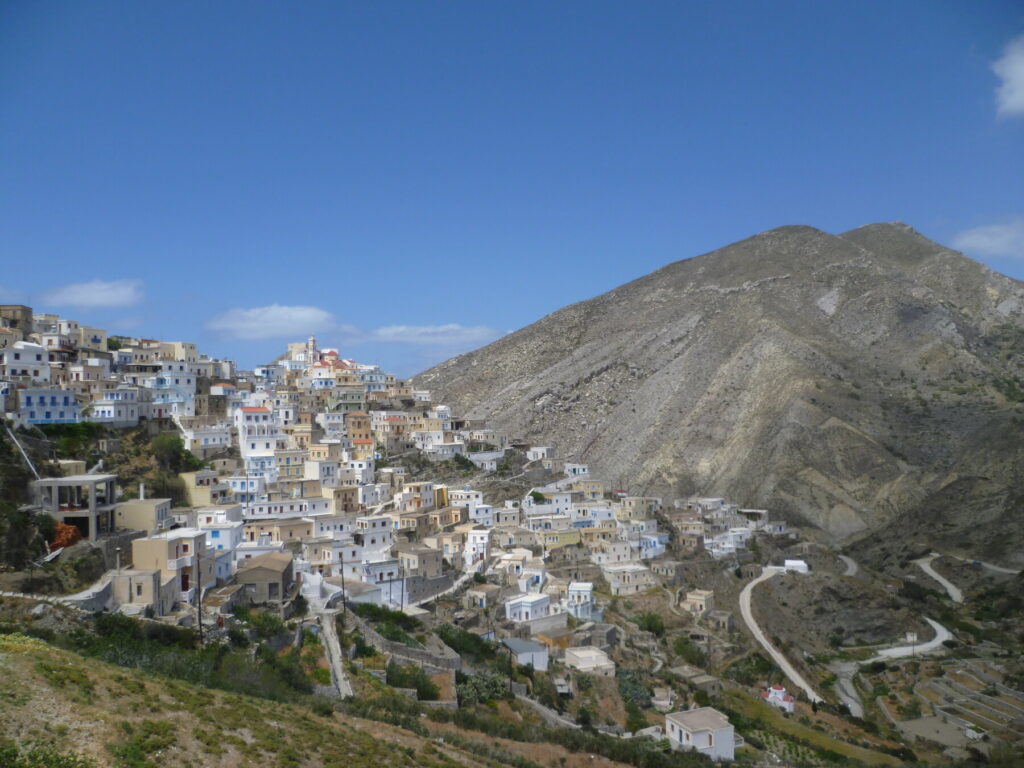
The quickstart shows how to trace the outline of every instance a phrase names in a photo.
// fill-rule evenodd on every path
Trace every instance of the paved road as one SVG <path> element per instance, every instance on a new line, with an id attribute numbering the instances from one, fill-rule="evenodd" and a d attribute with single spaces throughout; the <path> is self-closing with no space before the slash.
<path id="1" fill-rule="evenodd" d="M 979 560 L 975 560 L 958 556 L 952 555 L 950 556 L 961 561 L 979 565 L 989 570 L 1000 573 L 1012 575 L 1016 575 L 1022 572 L 1021 569 L 1011 569 L 999 566 Z"/>
<path id="2" fill-rule="evenodd" d="M 28 599 L 40 602 L 43 602 L 55 605 L 69 605 L 68 598 L 64 596 L 56 596 L 4 591 L 0 591 L 0 597 L 7 597 Z"/>
<path id="3" fill-rule="evenodd" d="M 932 568 L 931 562 L 940 556 L 939 554 L 934 552 L 926 557 L 912 561 L 929 576 L 942 585 L 954 603 L 963 603 L 963 592 L 951 582 Z"/>
<path id="4" fill-rule="evenodd" d="M 845 555 L 837 555 L 846 565 L 846 569 L 843 575 L 846 576 L 855 576 L 859 570 L 858 564 L 851 558 Z"/>
<path id="5" fill-rule="evenodd" d="M 811 702 L 819 702 L 823 700 L 783 654 L 772 646 L 754 619 L 751 606 L 751 594 L 756 585 L 775 576 L 784 570 L 777 567 L 768 566 L 763 569 L 761 574 L 746 585 L 740 595 L 740 608 L 743 619 L 758 642 L 792 682 L 804 691 Z"/>
<path id="6" fill-rule="evenodd" d="M 861 662 L 861 664 L 867 664 L 876 661 L 907 657 L 925 654 L 941 649 L 944 641 L 953 638 L 953 634 L 937 622 L 932 619 L 925 617 L 925 621 L 935 630 L 935 637 L 929 642 L 918 644 L 897 646 L 881 650 L 877 656 Z"/>
<path id="7" fill-rule="evenodd" d="M 324 640 L 324 644 L 328 659 L 331 666 L 332 680 L 338 692 L 342 698 L 352 697 L 354 693 L 351 684 L 344 671 L 344 655 L 342 651 L 336 629 L 335 619 L 337 614 L 337 610 L 332 609 L 318 613 L 322 630 L 321 634 Z"/>
<path id="8" fill-rule="evenodd" d="M 834 661 L 828 667 L 836 673 L 835 690 L 840 699 L 848 708 L 852 716 L 862 718 L 864 714 L 863 704 L 853 680 L 860 666 L 855 662 L 846 662 Z"/>

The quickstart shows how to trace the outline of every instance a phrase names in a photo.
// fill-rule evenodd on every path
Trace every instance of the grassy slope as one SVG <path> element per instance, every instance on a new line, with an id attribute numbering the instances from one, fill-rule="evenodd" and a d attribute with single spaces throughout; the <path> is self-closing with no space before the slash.
<path id="1" fill-rule="evenodd" d="M 728 706 L 746 716 L 760 719 L 770 724 L 773 729 L 781 733 L 804 739 L 810 743 L 860 761 L 868 765 L 900 765 L 902 761 L 890 755 L 870 750 L 833 738 L 822 732 L 802 724 L 794 719 L 785 717 L 781 711 L 760 701 L 756 701 L 735 691 L 727 691 L 725 695 Z"/>
<path id="2" fill-rule="evenodd" d="M 453 747 L 436 745 L 398 728 L 341 716 L 321 717 L 305 708 L 205 689 L 177 681 L 157 678 L 85 658 L 22 635 L 0 635 L 0 737 L 25 742 L 34 740 L 91 757 L 101 766 L 235 767 L 250 766 L 342 766 L 354 768 L 385 765 L 436 768 L 481 764 Z"/>

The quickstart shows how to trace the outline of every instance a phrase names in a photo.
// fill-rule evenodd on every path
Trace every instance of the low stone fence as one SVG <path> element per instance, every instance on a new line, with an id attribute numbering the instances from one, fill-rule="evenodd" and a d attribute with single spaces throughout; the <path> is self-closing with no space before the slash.
<path id="1" fill-rule="evenodd" d="M 401 662 L 431 667 L 438 671 L 461 670 L 461 657 L 454 651 L 446 646 L 433 635 L 428 636 L 431 641 L 431 647 L 423 649 L 409 647 L 402 643 L 389 640 L 382 636 L 360 617 L 350 611 L 348 621 L 352 621 L 368 643 L 381 653 L 392 656 Z"/>
<path id="2" fill-rule="evenodd" d="M 453 578 L 449 574 L 440 577 L 429 579 L 418 577 L 406 578 L 406 589 L 405 602 L 408 604 L 427 600 L 451 588 L 454 582 Z"/>

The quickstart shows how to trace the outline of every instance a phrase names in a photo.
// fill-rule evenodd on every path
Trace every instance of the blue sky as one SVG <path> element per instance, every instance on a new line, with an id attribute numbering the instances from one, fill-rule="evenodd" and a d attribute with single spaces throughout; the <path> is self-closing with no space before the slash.
<path id="1" fill-rule="evenodd" d="M 312 332 L 344 353 L 406 375 L 669 263 L 780 225 L 804 223 L 837 233 L 873 221 L 900 220 L 1015 277 L 1024 278 L 1024 3 L 1006 2 L 580 2 L 16 2 L 0 4 L 0 297 L 125 333 L 198 341 L 204 351 L 252 366 Z"/>

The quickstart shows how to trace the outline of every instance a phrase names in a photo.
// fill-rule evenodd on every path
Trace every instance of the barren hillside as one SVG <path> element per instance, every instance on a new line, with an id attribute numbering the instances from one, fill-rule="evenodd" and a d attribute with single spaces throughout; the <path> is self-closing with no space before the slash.
<path id="1" fill-rule="evenodd" d="M 905 522 L 898 534 L 958 545 L 968 533 L 974 547 L 1021 559 L 1021 527 L 1012 488 L 1021 456 L 1024 389 L 1024 285 L 927 239 L 903 224 L 874 224 L 838 236 L 800 225 L 772 230 L 708 254 L 676 262 L 596 298 L 564 308 L 488 346 L 442 363 L 415 379 L 438 399 L 531 441 L 558 444 L 562 457 L 588 462 L 599 475 L 626 484 L 633 493 L 723 495 L 749 506 L 761 506 L 819 527 L 832 541 L 848 541 Z"/>

